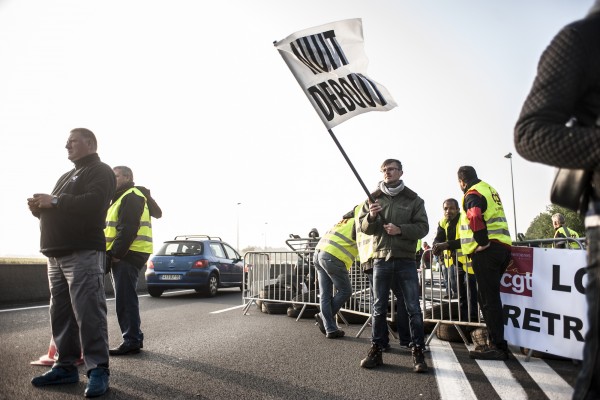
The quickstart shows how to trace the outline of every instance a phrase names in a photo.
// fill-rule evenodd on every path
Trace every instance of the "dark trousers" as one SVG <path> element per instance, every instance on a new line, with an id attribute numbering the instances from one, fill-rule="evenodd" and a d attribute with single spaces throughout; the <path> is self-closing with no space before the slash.
<path id="1" fill-rule="evenodd" d="M 404 300 L 404 296 L 403 294 L 399 296 L 395 296 L 396 301 L 396 305 L 395 309 L 396 313 L 396 326 L 400 345 L 407 346 L 411 345 L 412 342 L 410 330 L 409 316 L 406 310 L 406 306 Z M 371 297 L 371 304 L 373 304 L 373 274 L 371 269 L 371 273 L 365 273 L 367 276 L 369 281 Z M 383 338 L 382 345 L 385 347 L 389 342 L 389 336 Z M 402 293 L 401 288 L 398 288 L 398 292 L 394 291 L 394 293 Z"/>
<path id="2" fill-rule="evenodd" d="M 590 227 L 586 229 L 586 238 L 588 243 L 587 252 L 587 285 L 585 291 L 588 310 L 588 330 L 585 336 L 585 340 L 583 352 L 583 361 L 581 369 L 576 382 L 573 399 L 596 399 L 600 398 L 600 350 L 599 346 L 600 322 L 600 227 Z"/>
<path id="3" fill-rule="evenodd" d="M 490 246 L 486 250 L 471 254 L 472 264 L 478 287 L 477 295 L 480 307 L 487 327 L 491 342 L 499 349 L 507 349 L 507 343 L 504 339 L 504 325 L 503 308 L 500 295 L 500 283 L 502 276 L 510 262 L 511 258 L 511 252 L 509 248 L 496 242 L 490 242 Z"/>
<path id="4" fill-rule="evenodd" d="M 131 345 L 139 345 L 143 343 L 144 336 L 141 327 L 141 322 L 139 308 L 139 300 L 136 292 L 139 274 L 139 269 L 130 263 L 122 259 L 118 262 L 113 264 L 111 271 L 112 280 L 115 293 L 115 301 L 117 318 L 121 330 L 124 343 Z"/>
<path id="5" fill-rule="evenodd" d="M 457 279 L 459 296 L 460 314 L 460 320 L 463 321 L 478 322 L 477 295 L 477 287 L 475 275 L 466 273 L 461 267 L 457 266 L 456 268 L 457 272 Z"/>

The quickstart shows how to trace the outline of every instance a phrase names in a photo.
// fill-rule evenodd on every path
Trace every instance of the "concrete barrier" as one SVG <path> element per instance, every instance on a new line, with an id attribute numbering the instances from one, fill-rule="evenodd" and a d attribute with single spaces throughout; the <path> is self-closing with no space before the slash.
<path id="1" fill-rule="evenodd" d="M 50 295 L 47 274 L 47 265 L 42 263 L 33 264 L 0 264 L 0 306 L 16 306 L 49 301 Z M 147 288 L 144 275 L 146 269 L 145 265 L 140 272 L 140 278 L 138 284 L 138 293 L 147 293 Z M 105 287 L 107 296 L 113 296 L 114 293 L 110 276 L 106 274 L 105 279 Z"/>

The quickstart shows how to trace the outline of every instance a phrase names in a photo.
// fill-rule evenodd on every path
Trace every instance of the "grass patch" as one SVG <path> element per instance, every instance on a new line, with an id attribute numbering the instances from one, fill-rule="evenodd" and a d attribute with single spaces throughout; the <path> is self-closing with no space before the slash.
<path id="1" fill-rule="evenodd" d="M 5 265 L 7 264 L 11 265 L 20 264 L 46 264 L 47 262 L 47 258 L 25 257 L 0 257 L 0 265 Z"/>

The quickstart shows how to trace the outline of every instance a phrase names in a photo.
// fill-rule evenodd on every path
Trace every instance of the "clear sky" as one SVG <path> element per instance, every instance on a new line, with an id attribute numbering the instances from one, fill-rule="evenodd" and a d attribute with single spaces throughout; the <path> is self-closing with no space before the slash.
<path id="1" fill-rule="evenodd" d="M 272 44 L 294 32 L 341 19 L 362 18 L 369 77 L 386 87 L 399 105 L 391 111 L 362 114 L 332 129 L 368 188 L 373 189 L 382 177 L 378 168 L 385 158 L 400 158 L 404 167 L 404 182 L 425 200 L 431 228 L 425 240 L 432 241 L 446 197 L 462 198 L 455 175 L 459 165 L 474 165 L 480 177 L 499 190 L 513 231 L 514 225 L 510 161 L 503 156 L 512 151 L 518 231 L 524 233 L 532 220 L 547 207 L 554 168 L 524 161 L 513 149 L 513 128 L 534 77 L 539 57 L 558 29 L 587 13 L 593 0 L 369 0 L 306 0 L 299 2 L 277 0 L 168 1 L 146 0 L 0 0 L 0 168 L 3 184 L 0 199 L 0 255 L 38 256 L 39 226 L 27 209 L 26 198 L 37 192 L 49 193 L 60 175 L 71 168 L 64 145 L 71 128 L 86 127 L 97 133 L 100 158 L 111 166 L 126 165 L 133 169 L 136 184 L 147 186 L 163 210 L 163 218 L 153 222 L 156 243 L 180 234 L 206 234 L 220 236 L 235 247 L 252 246 L 283 247 L 290 232 L 305 236 L 313 226 L 323 233 L 347 211 L 367 197 L 298 84 Z"/>

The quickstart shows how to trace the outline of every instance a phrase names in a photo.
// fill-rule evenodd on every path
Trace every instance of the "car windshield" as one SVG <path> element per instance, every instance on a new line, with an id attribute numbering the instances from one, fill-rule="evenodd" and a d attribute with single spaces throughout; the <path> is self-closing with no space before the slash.
<path id="1" fill-rule="evenodd" d="M 203 252 L 203 246 L 201 242 L 180 241 L 178 242 L 165 242 L 156 255 L 160 256 L 169 255 L 182 256 L 197 255 L 201 255 Z"/>

